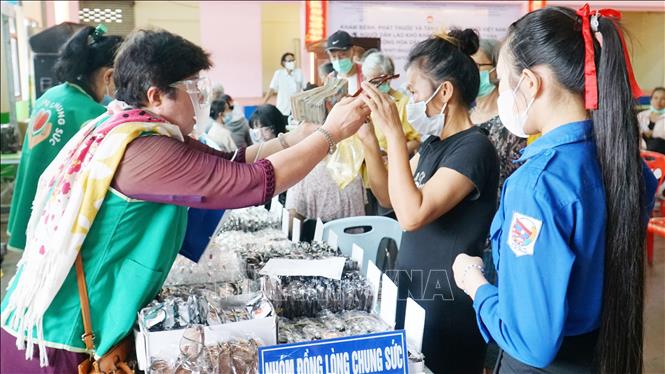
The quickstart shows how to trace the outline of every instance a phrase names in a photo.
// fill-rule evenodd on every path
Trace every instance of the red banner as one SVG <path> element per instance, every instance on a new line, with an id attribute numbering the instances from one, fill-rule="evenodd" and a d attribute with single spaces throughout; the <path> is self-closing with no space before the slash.
<path id="1" fill-rule="evenodd" d="M 327 0 L 306 0 L 305 4 L 306 8 L 306 28 L 305 43 L 308 45 L 326 39 L 327 35 L 326 31 L 327 17 Z"/>
<path id="2" fill-rule="evenodd" d="M 529 12 L 542 8 L 544 8 L 546 4 L 546 0 L 529 0 L 528 3 L 528 10 Z"/>

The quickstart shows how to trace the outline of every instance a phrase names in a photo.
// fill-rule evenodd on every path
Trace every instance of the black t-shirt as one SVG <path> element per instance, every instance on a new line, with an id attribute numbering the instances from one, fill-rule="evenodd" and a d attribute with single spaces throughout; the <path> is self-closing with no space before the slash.
<path id="1" fill-rule="evenodd" d="M 485 351 L 485 344 L 479 332 L 471 299 L 455 285 L 452 270 L 452 265 L 457 255 L 463 252 L 473 256 L 481 256 L 496 205 L 499 174 L 498 158 L 494 147 L 483 130 L 475 126 L 442 140 L 437 137 L 430 137 L 421 145 L 419 162 L 414 174 L 416 185 L 423 186 L 441 167 L 452 169 L 465 176 L 475 185 L 475 189 L 454 208 L 418 230 L 404 233 L 397 257 L 396 272 L 398 288 L 397 324 L 401 329 L 406 297 L 411 297 L 426 310 L 425 331 L 423 338 L 423 352 L 426 358 L 426 365 L 435 372 L 454 373 L 480 372 Z"/>
<path id="2" fill-rule="evenodd" d="M 446 270 L 452 283 L 452 273 L 451 268 L 456 256 L 462 252 L 474 256 L 481 256 L 492 219 L 496 209 L 499 169 L 499 164 L 496 150 L 484 132 L 475 126 L 442 140 L 432 136 L 423 142 L 419 151 L 420 157 L 414 177 L 417 186 L 422 187 L 441 168 L 453 169 L 465 176 L 475 185 L 475 189 L 455 207 L 429 224 L 415 231 L 404 233 L 397 260 L 397 268 L 407 270 L 423 270 L 425 275 L 430 270 Z"/>

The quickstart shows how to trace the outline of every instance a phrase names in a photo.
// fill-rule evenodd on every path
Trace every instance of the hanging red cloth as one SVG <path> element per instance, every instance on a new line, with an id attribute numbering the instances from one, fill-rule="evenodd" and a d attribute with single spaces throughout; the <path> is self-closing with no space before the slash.
<path id="1" fill-rule="evenodd" d="M 621 40 L 627 70 L 632 93 L 635 98 L 639 97 L 642 93 L 635 79 L 630 59 L 623 34 L 617 23 L 621 18 L 621 14 L 619 11 L 612 9 L 591 10 L 588 2 L 576 12 L 582 19 L 582 30 L 585 46 L 585 105 L 586 109 L 596 110 L 598 107 L 598 97 L 597 74 L 593 41 L 592 28 L 591 21 L 592 17 L 608 17 L 612 19 Z"/>

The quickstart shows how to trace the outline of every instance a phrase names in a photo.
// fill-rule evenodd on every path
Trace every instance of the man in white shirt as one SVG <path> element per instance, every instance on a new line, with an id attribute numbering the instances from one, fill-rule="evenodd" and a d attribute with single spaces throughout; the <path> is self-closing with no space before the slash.
<path id="1" fill-rule="evenodd" d="M 293 53 L 287 52 L 282 56 L 281 61 L 282 69 L 276 70 L 271 81 L 269 89 L 264 98 L 264 104 L 267 104 L 270 99 L 273 95 L 277 94 L 276 106 L 285 117 L 291 115 L 291 104 L 290 100 L 293 95 L 303 90 L 305 86 L 304 79 L 301 70 L 295 67 L 295 57 Z"/>
<path id="2" fill-rule="evenodd" d="M 363 80 L 361 67 L 353 62 L 353 54 L 352 50 L 353 44 L 353 39 L 350 34 L 342 30 L 339 30 L 328 37 L 326 44 L 326 51 L 327 51 L 336 73 L 336 77 L 346 79 L 348 83 L 348 91 L 349 95 L 354 94 L 360 88 L 360 84 Z"/>

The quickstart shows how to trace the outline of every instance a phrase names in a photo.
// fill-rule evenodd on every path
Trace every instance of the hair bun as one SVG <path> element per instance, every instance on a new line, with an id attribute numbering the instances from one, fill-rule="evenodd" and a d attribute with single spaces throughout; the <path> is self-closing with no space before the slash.
<path id="1" fill-rule="evenodd" d="M 475 30 L 471 29 L 453 29 L 448 32 L 448 35 L 456 39 L 457 39 L 460 50 L 464 53 L 470 56 L 474 54 L 478 51 L 479 45 L 479 38 L 478 34 Z"/>

